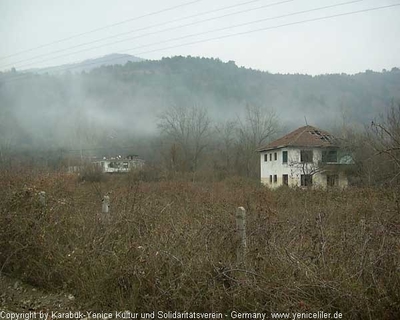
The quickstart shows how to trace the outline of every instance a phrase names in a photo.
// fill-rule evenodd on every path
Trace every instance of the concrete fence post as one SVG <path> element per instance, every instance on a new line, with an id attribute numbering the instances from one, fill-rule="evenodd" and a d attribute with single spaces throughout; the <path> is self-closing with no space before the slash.
<path id="1" fill-rule="evenodd" d="M 106 195 L 105 195 L 102 200 L 102 213 L 106 214 L 110 212 L 110 197 Z"/>
<path id="2" fill-rule="evenodd" d="M 46 193 L 45 191 L 41 191 L 38 193 L 39 199 L 40 204 L 44 207 L 46 206 Z"/>
<path id="3" fill-rule="evenodd" d="M 236 213 L 236 227 L 239 240 L 237 251 L 237 261 L 239 264 L 245 262 L 245 258 L 247 249 L 246 226 L 246 212 L 244 208 L 242 207 L 238 207 Z"/>

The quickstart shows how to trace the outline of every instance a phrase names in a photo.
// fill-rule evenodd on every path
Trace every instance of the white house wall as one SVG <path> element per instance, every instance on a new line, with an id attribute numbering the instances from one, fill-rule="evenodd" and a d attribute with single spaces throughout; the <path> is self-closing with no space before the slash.
<path id="1" fill-rule="evenodd" d="M 307 148 L 297 149 L 299 148 L 283 148 L 262 152 L 260 153 L 261 169 L 261 182 L 266 185 L 272 188 L 275 188 L 283 185 L 283 175 L 288 175 L 288 185 L 292 187 L 301 185 L 301 174 L 312 174 L 313 186 L 326 188 L 327 184 L 327 177 L 326 173 L 318 172 L 318 165 L 322 159 L 322 149 L 318 148 L 311 149 Z M 313 150 L 313 163 L 300 163 L 300 154 L 301 150 Z M 338 187 L 347 187 L 347 176 L 342 172 L 338 172 L 339 178 Z M 283 163 L 283 151 L 288 151 L 288 156 L 287 163 Z M 265 161 L 265 154 L 267 154 L 269 160 Z M 274 176 L 277 175 L 277 182 L 274 182 Z M 270 181 L 270 176 L 272 176 L 272 184 Z M 275 160 L 275 152 L 277 156 L 277 160 Z"/>
<path id="2" fill-rule="evenodd" d="M 113 160 L 104 160 L 100 162 L 95 163 L 100 164 L 101 168 L 104 173 L 125 173 L 130 171 L 133 169 L 138 169 L 143 167 L 144 163 L 144 161 L 140 159 L 136 159 L 132 160 L 121 161 Z M 111 162 L 112 163 L 118 163 L 118 167 L 110 167 Z"/>
<path id="3" fill-rule="evenodd" d="M 289 177 L 288 182 L 290 186 L 295 185 L 296 182 L 292 174 L 290 165 L 289 167 L 289 162 L 291 158 L 296 158 L 297 152 L 299 150 L 295 150 L 287 148 L 283 148 L 281 149 L 277 149 L 266 152 L 261 152 L 261 182 L 273 188 L 279 186 L 283 184 L 282 177 L 286 173 Z M 284 164 L 282 162 L 282 152 L 287 150 L 288 154 L 288 163 Z M 268 157 L 268 161 L 264 161 L 264 156 L 266 153 Z M 274 182 L 274 175 L 277 175 L 277 183 Z M 270 175 L 272 175 L 272 185 L 270 182 Z M 277 160 L 275 160 L 275 152 L 277 155 Z M 298 153 L 298 157 L 300 157 L 300 153 Z"/>

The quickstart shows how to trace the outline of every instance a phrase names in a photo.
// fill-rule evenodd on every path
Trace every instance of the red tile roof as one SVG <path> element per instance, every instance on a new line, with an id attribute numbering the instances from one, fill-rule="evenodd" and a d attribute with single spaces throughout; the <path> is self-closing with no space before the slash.
<path id="1" fill-rule="evenodd" d="M 312 126 L 303 126 L 288 134 L 256 150 L 259 152 L 274 149 L 286 147 L 338 147 L 338 140 L 333 136 L 329 133 L 325 131 Z"/>

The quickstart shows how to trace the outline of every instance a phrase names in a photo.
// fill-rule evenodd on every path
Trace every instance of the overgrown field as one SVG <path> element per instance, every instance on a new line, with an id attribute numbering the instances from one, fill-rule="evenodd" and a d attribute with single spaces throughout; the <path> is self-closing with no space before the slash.
<path id="1" fill-rule="evenodd" d="M 148 311 L 158 310 L 199 311 L 269 311 L 296 312 L 309 311 L 342 312 L 345 319 L 400 319 L 400 190 L 388 189 L 357 189 L 320 191 L 282 189 L 271 191 L 255 183 L 236 178 L 214 183 L 195 183 L 183 181 L 144 182 L 135 174 L 113 176 L 101 182 L 80 181 L 77 177 L 58 173 L 0 172 L 0 268 L 2 272 L 46 289 L 71 293 L 91 310 L 113 310 Z M 247 212 L 248 253 L 244 264 L 237 264 L 236 252 L 239 241 L 236 234 L 235 210 L 239 206 L 245 207 Z M 102 219 L 101 198 L 109 193 L 111 201 L 111 219 Z M 37 193 L 43 190 L 47 193 L 46 206 L 41 205 Z"/>

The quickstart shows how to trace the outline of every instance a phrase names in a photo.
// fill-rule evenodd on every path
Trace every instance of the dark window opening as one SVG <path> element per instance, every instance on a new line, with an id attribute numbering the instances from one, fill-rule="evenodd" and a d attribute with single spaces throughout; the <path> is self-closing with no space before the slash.
<path id="1" fill-rule="evenodd" d="M 264 161 L 267 162 L 268 160 L 268 154 L 264 154 Z"/>
<path id="2" fill-rule="evenodd" d="M 277 183 L 277 175 L 274 175 L 274 183 Z"/>
<path id="3" fill-rule="evenodd" d="M 336 163 L 337 161 L 337 150 L 326 150 L 322 152 L 322 162 L 327 163 L 327 162 L 331 162 Z"/>
<path id="4" fill-rule="evenodd" d="M 283 163 L 287 163 L 288 161 L 288 153 L 287 151 L 283 151 L 282 154 L 282 161 Z"/>
<path id="5" fill-rule="evenodd" d="M 312 175 L 301 175 L 301 186 L 306 187 L 312 186 Z"/>
<path id="6" fill-rule="evenodd" d="M 337 175 L 327 175 L 327 186 L 330 187 L 334 187 L 339 185 L 339 176 Z"/>
<path id="7" fill-rule="evenodd" d="M 303 163 L 309 163 L 313 162 L 313 151 L 311 150 L 301 150 L 300 159 L 302 164 Z"/>
<path id="8" fill-rule="evenodd" d="M 277 158 L 277 153 L 275 151 L 274 155 L 274 159 L 276 162 Z"/>
<path id="9" fill-rule="evenodd" d="M 269 154 L 269 158 L 271 158 L 268 160 L 272 161 L 272 154 L 273 153 Z"/>
<path id="10" fill-rule="evenodd" d="M 286 185 L 287 187 L 288 183 L 288 175 L 287 174 L 283 174 L 282 177 L 283 185 Z"/>
<path id="11" fill-rule="evenodd" d="M 270 175 L 270 184 L 272 184 L 272 175 Z"/>
<path id="12" fill-rule="evenodd" d="M 110 162 L 108 165 L 109 168 L 119 168 L 119 163 L 117 162 Z"/>

